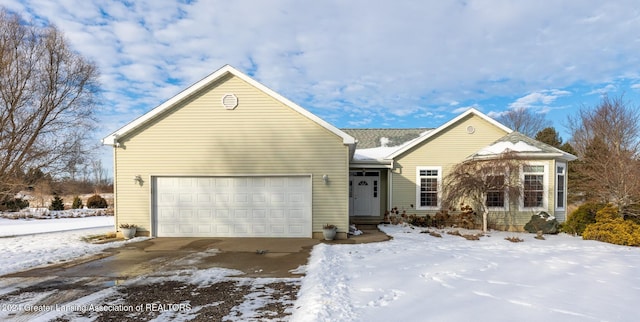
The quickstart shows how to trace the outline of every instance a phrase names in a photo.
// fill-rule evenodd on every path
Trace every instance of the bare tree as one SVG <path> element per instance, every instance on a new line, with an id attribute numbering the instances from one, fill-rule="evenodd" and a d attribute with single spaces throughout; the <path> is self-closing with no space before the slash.
<path id="1" fill-rule="evenodd" d="M 518 200 L 522 195 L 522 185 L 519 174 L 519 168 L 525 164 L 514 152 L 505 152 L 492 158 L 467 160 L 456 165 L 443 180 L 443 208 L 448 209 L 462 202 L 467 202 L 475 209 L 482 214 L 482 230 L 487 232 L 489 208 L 492 204 L 496 206 L 500 205 L 505 206 L 510 202 Z"/>
<path id="2" fill-rule="evenodd" d="M 534 137 L 539 132 L 546 128 L 551 126 L 551 122 L 545 118 L 545 115 L 540 113 L 534 113 L 529 109 L 523 107 L 519 107 L 507 111 L 497 118 L 499 122 L 515 131 L 522 133 L 530 137 Z"/>
<path id="3" fill-rule="evenodd" d="M 604 96 L 599 104 L 591 109 L 583 107 L 577 115 L 569 118 L 569 126 L 572 136 L 572 144 L 580 158 L 580 162 L 576 163 L 574 167 L 579 174 L 580 180 L 576 183 L 578 187 L 585 195 L 594 197 L 597 201 L 614 203 L 624 213 L 629 210 L 629 206 L 640 204 L 640 110 L 636 107 L 632 107 L 620 97 L 612 98 Z"/>
<path id="4" fill-rule="evenodd" d="M 43 169 L 52 174 L 62 171 L 77 154 L 67 152 L 82 150 L 85 146 L 88 131 L 92 130 L 95 123 L 93 114 L 98 90 L 98 71 L 96 65 L 70 49 L 61 32 L 54 26 L 41 27 L 24 21 L 18 15 L 1 8 L 0 16 L 0 197 L 5 197 L 20 188 L 22 175 L 28 168 Z"/>

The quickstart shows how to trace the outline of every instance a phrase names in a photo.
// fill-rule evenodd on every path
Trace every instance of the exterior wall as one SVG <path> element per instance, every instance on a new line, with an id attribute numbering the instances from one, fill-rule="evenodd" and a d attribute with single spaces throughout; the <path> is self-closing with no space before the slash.
<path id="1" fill-rule="evenodd" d="M 479 150 L 507 134 L 507 133 L 472 113 L 449 127 L 396 158 L 396 167 L 393 171 L 392 180 L 392 204 L 388 207 L 396 207 L 400 210 L 406 210 L 409 215 L 414 213 L 420 215 L 433 214 L 437 211 L 427 210 L 417 210 L 416 190 L 418 185 L 416 174 L 417 167 L 428 166 L 441 166 L 443 179 L 453 166 Z M 467 131 L 467 126 L 472 126 L 476 129 L 471 135 Z"/>
<path id="2" fill-rule="evenodd" d="M 124 223 L 137 224 L 146 235 L 151 228 L 151 176 L 160 175 L 263 175 L 312 174 L 312 193 L 313 231 L 321 233 L 323 223 L 333 223 L 343 230 L 348 229 L 348 185 L 349 153 L 341 138 L 237 77 L 226 76 L 196 93 L 191 97 L 128 135 L 117 139 L 121 147 L 115 148 L 116 224 Z M 222 97 L 230 92 L 238 96 L 238 106 L 232 110 L 225 109 L 221 103 Z M 132 178 L 139 174 L 144 180 L 142 185 L 136 184 Z M 325 173 L 330 177 L 326 185 L 322 177 Z"/>
<path id="3" fill-rule="evenodd" d="M 496 229 L 510 231 L 523 231 L 525 224 L 531 220 L 531 216 L 537 214 L 542 210 L 553 216 L 558 216 L 558 221 L 564 221 L 564 213 L 555 211 L 556 198 L 555 167 L 556 162 L 553 160 L 528 160 L 526 164 L 533 165 L 544 165 L 546 170 L 545 177 L 545 189 L 546 207 L 538 208 L 522 208 L 522 200 L 511 201 L 507 211 L 502 212 L 498 211 L 490 211 L 488 220 L 489 222 L 489 227 L 495 227 Z"/>
<path id="4" fill-rule="evenodd" d="M 420 167 L 442 167 L 441 179 L 447 176 L 451 168 L 482 148 L 503 137 L 506 133 L 478 116 L 471 114 L 450 127 L 430 138 L 426 141 L 396 158 L 396 167 L 393 171 L 392 178 L 392 204 L 388 207 L 397 207 L 401 211 L 406 210 L 407 214 L 433 215 L 440 209 L 419 209 L 419 200 L 417 200 L 417 189 L 419 185 L 416 170 Z M 546 192 L 545 190 L 546 208 L 522 209 L 522 200 L 511 200 L 507 211 L 491 210 L 489 216 L 489 226 L 503 230 L 523 230 L 523 226 L 530 220 L 532 215 L 536 214 L 540 211 L 545 211 L 554 216 L 561 222 L 565 220 L 565 210 L 557 211 L 555 207 L 556 201 L 556 160 L 529 160 L 529 164 L 536 164 L 545 165 L 546 169 L 545 180 Z M 476 130 L 471 134 L 467 132 L 467 126 L 473 126 Z"/>
<path id="5" fill-rule="evenodd" d="M 416 177 L 416 168 L 424 166 L 442 166 L 443 178 L 453 166 L 479 150 L 507 134 L 507 133 L 474 114 L 471 114 L 444 130 L 395 159 L 396 167 L 393 171 L 392 180 L 393 180 L 392 203 L 389 207 L 397 207 L 401 210 L 407 210 L 407 212 L 422 215 L 435 213 L 435 211 L 417 210 L 416 191 L 418 184 Z M 476 129 L 471 135 L 467 131 L 467 126 L 472 126 Z"/>

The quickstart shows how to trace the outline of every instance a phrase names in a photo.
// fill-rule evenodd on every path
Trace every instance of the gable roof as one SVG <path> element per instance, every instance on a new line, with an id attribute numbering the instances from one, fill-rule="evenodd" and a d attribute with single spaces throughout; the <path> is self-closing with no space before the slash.
<path id="1" fill-rule="evenodd" d="M 342 139 L 344 144 L 349 145 L 354 145 L 356 141 L 353 137 L 342 131 L 308 111 L 260 83 L 240 71 L 229 65 L 226 65 L 199 81 L 189 87 L 153 109 L 105 137 L 101 142 L 105 145 L 116 145 L 118 138 L 123 136 L 142 126 L 164 112 L 171 109 L 203 88 L 229 74 L 239 78 L 267 94 L 276 100 L 333 133 Z"/>
<path id="2" fill-rule="evenodd" d="M 397 147 L 416 138 L 433 129 L 423 128 L 383 128 L 379 129 L 340 129 L 357 139 L 357 149 L 366 149 L 380 147 Z"/>
<path id="3" fill-rule="evenodd" d="M 393 153 L 388 156 L 387 155 L 387 159 L 393 159 L 400 155 L 425 141 L 439 133 L 447 129 L 451 126 L 467 116 L 472 114 L 477 116 L 483 119 L 493 125 L 501 129 L 507 133 L 514 132 L 511 129 L 498 122 L 474 108 L 471 108 L 466 111 L 448 122 L 437 128 L 421 136 L 413 141 L 409 144 L 404 145 Z"/>
<path id="4" fill-rule="evenodd" d="M 577 157 L 573 155 L 547 144 L 531 138 L 519 132 L 512 132 L 497 140 L 488 146 L 484 147 L 467 159 L 490 158 L 505 152 L 510 151 L 514 152 L 521 156 L 527 157 L 531 157 L 560 159 L 570 161 L 577 159 Z"/>

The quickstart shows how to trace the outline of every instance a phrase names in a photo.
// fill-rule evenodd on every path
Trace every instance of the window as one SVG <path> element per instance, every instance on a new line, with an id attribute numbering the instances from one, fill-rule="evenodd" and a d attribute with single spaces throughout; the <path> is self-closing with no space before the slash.
<path id="1" fill-rule="evenodd" d="M 558 163 L 556 169 L 556 208 L 561 209 L 565 209 L 566 189 L 566 165 Z"/>
<path id="2" fill-rule="evenodd" d="M 504 185 L 505 175 L 493 175 L 487 177 L 487 185 L 486 206 L 490 208 L 505 208 L 505 194 Z"/>
<path id="3" fill-rule="evenodd" d="M 545 207 L 545 165 L 527 165 L 523 167 L 523 208 L 541 208 Z"/>
<path id="4" fill-rule="evenodd" d="M 417 199 L 418 209 L 437 209 L 439 206 L 439 198 L 441 175 L 441 167 L 418 167 L 417 172 L 417 180 L 418 184 Z"/>

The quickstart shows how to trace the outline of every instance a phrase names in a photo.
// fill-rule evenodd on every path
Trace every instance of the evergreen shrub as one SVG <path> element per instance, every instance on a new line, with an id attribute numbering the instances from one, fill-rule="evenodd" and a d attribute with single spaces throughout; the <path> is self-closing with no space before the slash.
<path id="1" fill-rule="evenodd" d="M 585 203 L 577 209 L 571 213 L 565 223 L 563 223 L 561 227 L 561 231 L 569 234 L 582 235 L 587 225 L 592 224 L 596 222 L 596 213 L 601 209 L 605 207 L 605 204 L 599 203 Z"/>
<path id="2" fill-rule="evenodd" d="M 87 207 L 93 209 L 94 209 L 98 208 L 103 209 L 108 207 L 107 201 L 104 198 L 97 194 L 96 194 L 92 196 L 87 200 Z"/>
<path id="3" fill-rule="evenodd" d="M 611 205 L 607 205 L 596 213 L 596 223 L 591 224 L 586 227 L 582 235 L 583 239 L 588 240 L 595 240 L 619 245 L 634 246 L 640 246 L 640 226 L 633 221 L 625 220 L 619 215 L 617 208 Z"/>
<path id="4" fill-rule="evenodd" d="M 75 196 L 72 205 L 72 209 L 80 209 L 84 206 L 82 201 L 79 196 Z"/>
<path id="5" fill-rule="evenodd" d="M 54 196 L 54 198 L 51 203 L 49 209 L 50 210 L 57 211 L 64 210 L 64 204 L 63 199 L 58 196 Z"/>

